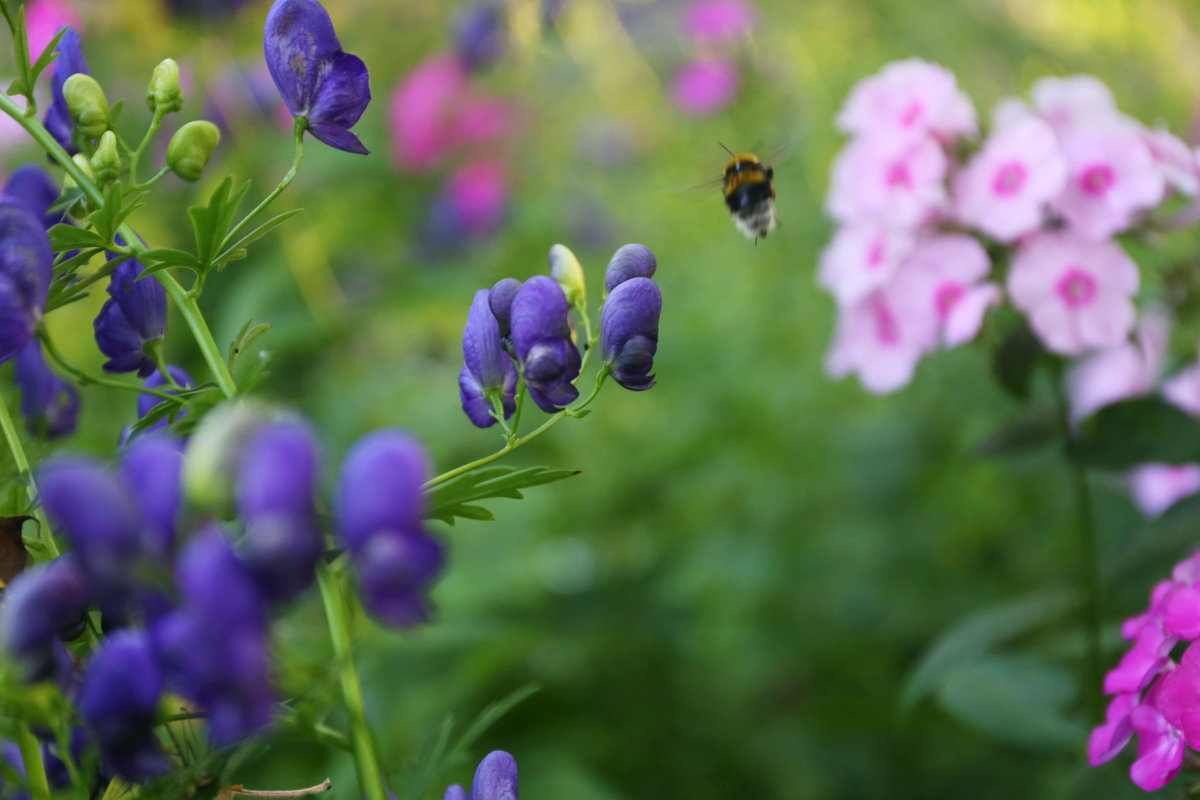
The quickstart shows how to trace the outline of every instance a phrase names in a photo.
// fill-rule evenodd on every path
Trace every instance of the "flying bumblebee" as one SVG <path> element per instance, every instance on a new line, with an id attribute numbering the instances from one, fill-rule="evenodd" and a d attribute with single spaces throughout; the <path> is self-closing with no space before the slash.
<path id="1" fill-rule="evenodd" d="M 750 153 L 735 153 L 722 144 L 720 145 L 732 156 L 725 168 L 722 183 L 722 189 L 726 204 L 737 227 L 747 238 L 753 239 L 755 243 L 761 238 L 765 238 L 777 225 L 774 201 L 775 190 L 772 184 L 773 169 L 762 163 L 758 157 Z"/>

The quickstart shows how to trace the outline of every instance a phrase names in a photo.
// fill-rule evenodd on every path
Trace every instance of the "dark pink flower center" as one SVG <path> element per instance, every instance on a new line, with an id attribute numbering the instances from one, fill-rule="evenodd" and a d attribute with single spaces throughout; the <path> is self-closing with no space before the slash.
<path id="1" fill-rule="evenodd" d="M 953 308 L 966 292 L 961 284 L 949 282 L 939 287 L 935 293 L 934 298 L 935 308 L 940 319 L 945 320 Z"/>
<path id="2" fill-rule="evenodd" d="M 877 340 L 884 345 L 897 345 L 900 341 L 900 331 L 898 323 L 893 313 L 883 302 L 875 303 L 875 331 Z"/>
<path id="3" fill-rule="evenodd" d="M 924 110 L 923 104 L 918 101 L 913 101 L 901 116 L 900 121 L 902 126 L 908 127 L 914 124 L 921 116 Z"/>
<path id="4" fill-rule="evenodd" d="M 885 244 L 883 235 L 874 238 L 867 255 L 867 265 L 869 269 L 877 269 L 882 265 L 884 258 Z"/>
<path id="5" fill-rule="evenodd" d="M 1071 267 L 1060 279 L 1056 287 L 1056 291 L 1065 304 L 1070 308 L 1078 308 L 1088 305 L 1094 298 L 1097 292 L 1095 279 L 1081 267 Z"/>
<path id="6" fill-rule="evenodd" d="M 1001 166 L 995 175 L 993 182 L 993 190 L 995 194 L 1003 196 L 1013 194 L 1019 191 L 1024 184 L 1027 176 L 1027 170 L 1021 162 L 1010 162 Z"/>
<path id="7" fill-rule="evenodd" d="M 897 187 L 912 188 L 912 180 L 907 165 L 902 161 L 891 164 L 886 177 L 888 187 Z"/>
<path id="8" fill-rule="evenodd" d="M 1113 169 L 1108 164 L 1098 164 L 1086 168 L 1080 175 L 1080 186 L 1085 193 L 1094 196 L 1102 196 L 1108 191 L 1115 181 L 1115 175 Z"/>

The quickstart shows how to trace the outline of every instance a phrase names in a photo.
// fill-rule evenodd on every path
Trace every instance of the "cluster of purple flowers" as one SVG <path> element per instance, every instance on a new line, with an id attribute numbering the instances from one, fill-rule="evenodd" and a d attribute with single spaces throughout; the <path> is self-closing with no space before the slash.
<path id="1" fill-rule="evenodd" d="M 712 115 L 727 107 L 736 96 L 739 86 L 739 68 L 733 56 L 734 47 L 751 34 L 757 24 L 757 12 L 753 5 L 745 0 L 695 0 L 684 12 L 683 29 L 694 52 L 689 59 L 676 73 L 671 88 L 672 103 L 684 114 L 700 117 Z"/>
<path id="2" fill-rule="evenodd" d="M 484 429 L 515 413 L 519 376 L 535 405 L 547 413 L 557 413 L 578 398 L 577 382 L 582 362 L 570 309 L 585 307 L 583 272 L 573 253 L 563 245 L 555 245 L 550 251 L 551 276 L 539 275 L 522 282 L 510 277 L 501 280 L 489 290 L 483 288 L 475 293 L 463 335 L 464 365 L 458 379 L 463 410 L 475 425 Z M 605 272 L 606 298 L 601 312 L 599 342 L 605 369 L 622 387 L 642 391 L 654 385 L 653 360 L 657 347 L 662 294 L 653 279 L 657 259 L 645 245 L 626 244 L 615 252 Z"/>
<path id="3" fill-rule="evenodd" d="M 826 209 L 841 225 L 822 257 L 819 280 L 838 300 L 839 322 L 826 367 L 834 377 L 856 372 L 868 390 L 887 393 L 908 384 L 921 357 L 941 344 L 952 347 L 975 338 L 988 308 L 1002 302 L 1002 291 L 979 237 L 1011 249 L 1011 264 L 1003 278 L 1010 299 L 1048 350 L 1070 357 L 1124 345 L 1137 320 L 1132 300 L 1139 287 L 1138 267 L 1111 237 L 1136 225 L 1172 193 L 1193 196 L 1200 186 L 1196 154 L 1164 129 L 1149 130 L 1118 111 L 1108 88 L 1092 77 L 1045 78 L 1033 85 L 1032 106 L 1013 98 L 997 106 L 990 133 L 965 161 L 955 155 L 974 147 L 979 128 L 971 103 L 947 70 L 916 59 L 894 63 L 856 86 L 838 116 L 838 126 L 853 137 L 835 161 Z"/>

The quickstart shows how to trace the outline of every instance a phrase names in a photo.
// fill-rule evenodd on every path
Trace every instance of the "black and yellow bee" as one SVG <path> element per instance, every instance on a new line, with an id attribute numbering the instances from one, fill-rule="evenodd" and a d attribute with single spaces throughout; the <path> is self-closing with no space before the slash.
<path id="1" fill-rule="evenodd" d="M 722 181 L 722 188 L 725 202 L 738 229 L 747 237 L 757 242 L 759 238 L 765 238 L 777 225 L 775 206 L 775 190 L 772 184 L 773 170 L 752 153 L 736 153 L 721 145 L 732 157 L 726 165 Z"/>

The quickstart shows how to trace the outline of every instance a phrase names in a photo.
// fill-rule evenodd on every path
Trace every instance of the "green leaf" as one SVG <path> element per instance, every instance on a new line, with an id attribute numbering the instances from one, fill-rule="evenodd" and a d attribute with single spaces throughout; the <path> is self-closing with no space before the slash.
<path id="1" fill-rule="evenodd" d="M 14 34 L 14 59 L 18 77 L 10 86 L 7 93 L 11 95 L 16 94 L 28 97 L 33 93 L 34 82 L 29 59 L 29 49 L 25 11 L 25 7 L 22 3 L 17 9 Z"/>
<path id="2" fill-rule="evenodd" d="M 238 332 L 230 344 L 229 353 L 227 360 L 231 368 L 240 356 L 260 338 L 271 330 L 272 326 L 265 323 L 254 325 L 252 319 L 246 322 Z"/>
<path id="3" fill-rule="evenodd" d="M 578 470 L 555 470 L 544 467 L 533 467 L 521 469 L 505 466 L 493 466 L 472 470 L 434 487 L 429 493 L 429 509 L 426 513 L 427 518 L 451 522 L 456 515 L 471 519 L 487 519 L 492 517 L 480 517 L 480 507 L 469 505 L 474 501 L 490 498 L 522 499 L 521 489 L 555 482 L 579 474 Z"/>
<path id="4" fill-rule="evenodd" d="M 141 198 L 145 193 L 140 191 L 130 192 L 128 203 L 122 187 L 119 183 L 114 183 L 105 194 L 103 206 L 88 215 L 88 219 L 99 236 L 103 238 L 105 242 L 112 242 L 120 226 L 132 212 L 142 205 Z"/>
<path id="5" fill-rule="evenodd" d="M 191 206 L 188 211 L 192 221 L 196 245 L 196 252 L 200 271 L 205 271 L 213 265 L 222 243 L 226 238 L 238 206 L 249 188 L 250 182 L 246 181 L 237 190 L 233 190 L 233 178 L 227 177 L 213 192 L 206 206 Z"/>
<path id="6" fill-rule="evenodd" d="M 1053 444 L 1061 438 L 1060 423 L 1052 412 L 1044 409 L 1035 411 L 1008 423 L 985 438 L 977 447 L 977 453 L 990 457 L 1014 457 L 1029 454 Z"/>
<path id="7" fill-rule="evenodd" d="M 1081 424 L 1079 436 L 1069 450 L 1073 457 L 1087 464 L 1105 469 L 1124 470 L 1144 462 L 1161 462 L 1179 464 L 1200 461 L 1200 421 L 1178 408 L 1157 397 L 1146 397 L 1121 402 L 1103 408 Z"/>
<path id="8" fill-rule="evenodd" d="M 68 29 L 64 26 L 54 36 L 43 50 L 31 68 L 31 75 L 34 82 L 58 56 L 56 50 L 61 39 Z"/>
<path id="9" fill-rule="evenodd" d="M 244 251 L 251 244 L 264 236 L 272 230 L 303 211 L 303 209 L 293 209 L 273 217 L 252 230 L 233 243 L 223 242 L 221 254 L 214 259 L 214 264 L 219 268 L 229 261 L 238 260 L 237 252 L 240 250 Z"/>
<path id="10" fill-rule="evenodd" d="M 1033 377 L 1039 363 L 1045 355 L 1045 350 L 1027 326 L 1023 324 L 1010 332 L 1002 341 L 993 356 L 993 372 L 997 380 L 1004 389 L 1018 399 L 1025 399 L 1029 396 Z"/>
<path id="11" fill-rule="evenodd" d="M 53 250 L 59 253 L 72 250 L 78 250 L 86 248 L 106 248 L 110 242 L 95 232 L 64 223 L 60 223 L 51 227 L 47 233 Z"/>
<path id="12" fill-rule="evenodd" d="M 495 521 L 494 513 L 482 506 L 465 504 L 456 504 L 441 508 L 436 512 L 436 516 L 431 517 L 447 523 L 451 525 L 455 525 L 455 518 L 460 517 L 480 521 Z"/>
<path id="13" fill-rule="evenodd" d="M 182 267 L 195 270 L 199 269 L 200 264 L 194 255 L 186 251 L 172 248 L 159 248 L 142 252 L 138 257 L 139 261 L 148 268 L 142 274 L 147 274 L 168 267 Z"/>

